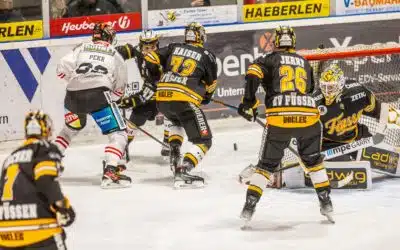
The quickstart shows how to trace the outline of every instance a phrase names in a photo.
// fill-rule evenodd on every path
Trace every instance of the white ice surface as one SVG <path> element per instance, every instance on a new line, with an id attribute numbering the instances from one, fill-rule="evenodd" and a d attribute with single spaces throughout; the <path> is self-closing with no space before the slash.
<path id="1" fill-rule="evenodd" d="M 99 187 L 102 167 L 101 162 L 104 145 L 77 145 L 68 150 L 65 160 L 66 170 L 62 178 L 63 190 L 70 199 L 77 212 L 76 224 L 67 229 L 69 250 L 123 250 L 127 249 L 152 250 L 283 250 L 289 249 L 320 250 L 375 250 L 379 249 L 392 250 L 400 249 L 397 244 L 400 204 L 400 180 L 393 179 L 375 183 L 371 191 L 333 191 L 332 198 L 334 202 L 336 225 L 324 224 L 324 218 L 320 215 L 316 196 L 311 189 L 293 190 L 267 190 L 257 208 L 252 225 L 253 231 L 240 231 L 241 222 L 238 216 L 244 203 L 246 188 L 236 182 L 237 174 L 251 162 L 256 162 L 261 138 L 261 131 L 256 125 L 247 127 L 215 132 L 213 147 L 199 167 L 208 184 L 204 189 L 190 190 L 172 190 L 172 176 L 167 163 L 159 156 L 160 148 L 155 142 L 147 139 L 134 142 L 131 148 L 133 161 L 127 172 L 135 181 L 130 189 L 103 190 Z M 238 143 L 238 151 L 233 150 L 233 142 Z M 1 161 L 6 155 L 6 149 L 0 156 Z"/>

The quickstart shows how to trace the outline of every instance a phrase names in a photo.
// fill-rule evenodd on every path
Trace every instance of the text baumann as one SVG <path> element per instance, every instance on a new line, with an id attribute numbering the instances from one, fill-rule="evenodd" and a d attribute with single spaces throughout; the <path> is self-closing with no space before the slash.
<path id="1" fill-rule="evenodd" d="M 278 6 L 261 6 L 257 8 L 252 8 L 246 9 L 245 16 L 246 19 L 251 19 L 268 17 L 273 16 L 289 16 L 309 14 L 316 14 L 321 13 L 323 7 L 322 3 L 311 3 L 307 4 L 290 4 Z"/>

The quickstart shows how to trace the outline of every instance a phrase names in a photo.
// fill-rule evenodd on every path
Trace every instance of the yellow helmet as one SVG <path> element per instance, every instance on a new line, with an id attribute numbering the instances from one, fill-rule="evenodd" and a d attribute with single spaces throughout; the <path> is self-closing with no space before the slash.
<path id="1" fill-rule="evenodd" d="M 325 68 L 321 74 L 319 82 L 320 84 L 321 91 L 325 98 L 326 105 L 330 105 L 341 92 L 343 88 L 345 83 L 345 79 L 344 74 L 341 68 L 336 64 L 332 64 L 328 66 L 330 67 Z"/>

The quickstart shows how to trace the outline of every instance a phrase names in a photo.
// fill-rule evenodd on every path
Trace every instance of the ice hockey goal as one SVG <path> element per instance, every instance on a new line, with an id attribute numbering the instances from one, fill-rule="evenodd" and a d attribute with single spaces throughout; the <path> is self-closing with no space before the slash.
<path id="1" fill-rule="evenodd" d="M 314 69 L 314 75 L 318 84 L 319 75 L 323 67 L 325 67 L 330 63 L 337 63 L 343 70 L 347 79 L 354 80 L 363 85 L 375 94 L 376 97 L 380 102 L 387 103 L 396 108 L 400 108 L 400 44 L 392 44 L 388 45 L 366 45 L 342 48 L 310 50 L 302 50 L 298 52 L 311 62 Z M 396 129 L 387 129 L 384 142 L 395 147 L 400 147 L 400 130 Z M 378 122 L 374 119 L 363 115 L 361 122 L 367 125 L 371 133 L 374 134 L 376 130 Z M 285 151 L 284 163 L 296 161 L 297 158 L 288 150 Z"/>

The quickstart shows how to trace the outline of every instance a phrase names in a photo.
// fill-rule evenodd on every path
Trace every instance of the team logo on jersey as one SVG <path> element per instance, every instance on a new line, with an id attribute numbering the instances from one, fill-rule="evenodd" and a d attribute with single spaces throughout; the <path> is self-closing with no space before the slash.
<path id="1" fill-rule="evenodd" d="M 320 105 L 319 104 L 318 109 L 320 113 L 320 115 L 325 115 L 327 112 L 328 111 L 326 106 L 322 105 Z"/>

